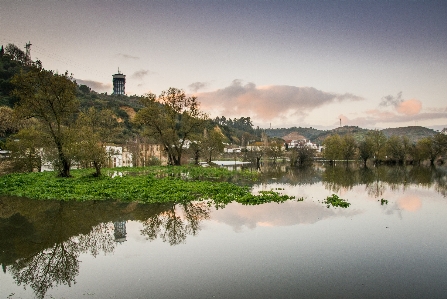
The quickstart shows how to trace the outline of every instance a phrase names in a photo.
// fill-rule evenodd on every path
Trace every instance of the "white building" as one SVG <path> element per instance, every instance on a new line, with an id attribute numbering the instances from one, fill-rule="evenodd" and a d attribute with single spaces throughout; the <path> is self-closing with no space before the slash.
<path id="1" fill-rule="evenodd" d="M 132 157 L 132 153 L 131 153 L 127 151 L 123 151 L 123 147 L 119 146 L 115 146 L 107 145 L 109 146 L 105 146 L 105 149 L 108 157 L 108 161 L 109 167 L 133 167 Z"/>

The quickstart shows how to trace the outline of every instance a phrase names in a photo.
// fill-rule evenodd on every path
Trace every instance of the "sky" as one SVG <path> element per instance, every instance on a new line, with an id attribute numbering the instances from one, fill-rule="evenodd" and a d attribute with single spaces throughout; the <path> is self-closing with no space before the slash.
<path id="1" fill-rule="evenodd" d="M 447 1 L 395 1 L 391 0 L 337 1 L 301 0 L 291 1 L 227 1 L 209 0 L 204 1 L 80 0 L 0 0 L 0 45 L 11 43 L 24 48 L 27 42 L 31 42 L 31 58 L 41 60 L 45 69 L 72 73 L 78 84 L 85 84 L 98 92 L 112 93 L 112 75 L 120 71 L 126 75 L 126 95 L 159 94 L 170 87 L 182 89 L 189 95 L 197 97 L 203 111 L 211 117 L 224 116 L 228 118 L 250 117 L 254 125 L 263 128 L 312 127 L 320 129 L 330 129 L 346 125 L 372 129 L 412 126 L 425 126 L 439 131 L 447 125 Z"/>

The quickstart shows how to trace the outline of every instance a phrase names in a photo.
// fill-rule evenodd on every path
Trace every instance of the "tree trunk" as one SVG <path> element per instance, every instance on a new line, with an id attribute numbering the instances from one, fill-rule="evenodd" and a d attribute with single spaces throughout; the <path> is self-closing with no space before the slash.
<path id="1" fill-rule="evenodd" d="M 96 177 L 100 177 L 101 175 L 101 167 L 99 162 L 95 161 L 93 161 L 93 164 L 95 168 L 95 172 L 96 171 L 94 175 Z"/>

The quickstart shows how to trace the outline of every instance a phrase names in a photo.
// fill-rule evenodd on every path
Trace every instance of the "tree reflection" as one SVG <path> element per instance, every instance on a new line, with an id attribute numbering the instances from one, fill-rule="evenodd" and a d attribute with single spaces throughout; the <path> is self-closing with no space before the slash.
<path id="1" fill-rule="evenodd" d="M 80 253 L 75 242 L 71 240 L 61 243 L 57 243 L 51 248 L 44 250 L 33 256 L 16 261 L 9 270 L 16 281 L 18 285 L 29 285 L 34 291 L 37 298 L 44 298 L 47 290 L 55 285 L 60 285 L 65 284 L 71 286 L 79 272 L 79 263 L 78 258 Z"/>
<path id="2" fill-rule="evenodd" d="M 204 202 L 186 202 L 188 203 L 174 204 L 167 211 L 154 215 L 143 222 L 143 228 L 140 233 L 145 236 L 150 240 L 154 240 L 160 238 L 171 245 L 177 245 L 185 242 L 187 235 L 196 235 L 200 229 L 200 223 L 202 220 L 209 219 L 210 211 L 210 207 Z"/>
<path id="3" fill-rule="evenodd" d="M 406 166 L 381 166 L 370 168 L 365 167 L 359 168 L 355 165 L 350 165 L 349 167 L 341 166 L 328 167 L 323 171 L 322 176 L 323 185 L 328 189 L 332 191 L 337 192 L 344 188 L 350 190 L 353 186 L 362 184 L 366 185 L 366 190 L 369 195 L 375 197 L 381 197 L 387 189 L 393 190 L 406 189 L 409 185 L 413 184 L 425 186 L 428 188 L 434 186 L 436 191 L 444 195 L 447 194 L 446 169 L 442 167 Z"/>
<path id="4" fill-rule="evenodd" d="M 72 237 L 65 241 L 61 242 L 56 242 L 53 246 L 28 257 L 22 258 L 13 263 L 9 270 L 18 285 L 29 285 L 34 291 L 37 298 L 43 298 L 48 290 L 54 286 L 63 285 L 71 286 L 75 282 L 75 278 L 79 273 L 79 257 L 81 253 L 89 253 L 96 257 L 100 252 L 109 253 L 114 252 L 115 244 L 110 224 L 106 224 L 102 223 L 92 228 L 89 234 Z"/>
<path id="5" fill-rule="evenodd" d="M 384 182 L 385 176 L 386 178 L 387 169 L 383 167 L 375 167 L 372 171 L 372 181 L 366 183 L 366 189 L 369 196 L 375 197 L 379 197 L 383 195 L 383 194 L 386 190 L 386 183 Z"/>
<path id="6" fill-rule="evenodd" d="M 101 223 L 98 225 L 93 227 L 90 233 L 86 235 L 80 235 L 78 238 L 78 242 L 79 250 L 83 253 L 89 253 L 95 257 L 102 253 L 106 254 L 111 253 L 115 250 L 116 242 L 114 235 L 113 236 L 114 227 L 112 223 Z"/>
<path id="7" fill-rule="evenodd" d="M 323 184 L 325 188 L 335 192 L 338 192 L 341 188 L 350 189 L 355 185 L 359 184 L 358 169 L 353 169 L 352 166 L 348 166 L 344 165 L 345 166 L 334 167 L 329 167 L 323 172 L 322 176 Z"/>

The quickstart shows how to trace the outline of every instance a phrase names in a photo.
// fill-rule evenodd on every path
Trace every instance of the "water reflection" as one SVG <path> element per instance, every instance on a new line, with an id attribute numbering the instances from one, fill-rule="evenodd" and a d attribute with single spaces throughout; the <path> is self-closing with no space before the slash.
<path id="1" fill-rule="evenodd" d="M 152 241 L 158 237 L 172 245 L 184 243 L 188 235 L 196 235 L 200 229 L 200 221 L 209 218 L 210 209 L 206 203 L 200 202 L 196 203 L 190 202 L 177 205 L 173 204 L 147 204 L 107 202 L 80 202 L 36 201 L 22 198 L 0 197 L 0 261 L 3 271 L 10 273 L 18 285 L 31 286 L 37 298 L 43 298 L 50 288 L 60 285 L 66 285 L 70 286 L 76 283 L 75 279 L 79 272 L 79 258 L 81 254 L 89 254 L 95 257 L 101 254 L 113 253 L 117 245 L 126 241 L 126 220 L 134 220 L 143 223 L 143 228 L 140 233 Z"/>
<path id="2" fill-rule="evenodd" d="M 352 217 L 363 212 L 357 209 L 329 209 L 317 202 L 313 202 L 310 200 L 302 202 L 290 201 L 280 204 L 261 205 L 251 206 L 242 206 L 234 204 L 228 205 L 222 213 L 214 213 L 212 219 L 219 222 L 224 223 L 232 227 L 234 231 L 239 232 L 243 231 L 244 227 L 251 229 L 258 227 L 271 227 L 313 224 L 323 220 L 339 217 Z"/>
<path id="3" fill-rule="evenodd" d="M 66 285 L 70 286 L 74 283 L 76 283 L 75 279 L 79 272 L 79 257 L 81 253 L 89 253 L 96 257 L 100 252 L 109 253 L 114 252 L 115 244 L 111 232 L 110 226 L 103 224 L 99 224 L 93 228 L 89 234 L 70 238 L 64 241 L 58 242 L 57 237 L 53 246 L 31 255 L 19 259 L 12 264 L 8 269 L 16 281 L 18 285 L 29 285 L 34 291 L 37 298 L 43 298 L 48 290 L 54 286 L 61 285 Z"/>
<path id="4" fill-rule="evenodd" d="M 196 235 L 200 229 L 200 223 L 201 221 L 209 218 L 210 212 L 210 208 L 205 202 L 187 202 L 189 203 L 176 204 L 178 205 L 173 204 L 165 211 L 161 213 L 153 215 L 143 222 L 143 228 L 140 233 L 150 240 L 154 240 L 160 238 L 171 245 L 177 245 L 185 242 L 187 235 Z"/>
<path id="5" fill-rule="evenodd" d="M 429 188 L 434 187 L 436 191 L 445 196 L 447 188 L 446 179 L 446 169 L 442 167 L 406 166 L 382 166 L 371 168 L 358 167 L 356 164 L 352 164 L 347 167 L 326 167 L 322 174 L 321 180 L 327 189 L 335 192 L 339 192 L 341 188 L 349 190 L 358 185 L 365 185 L 369 196 L 380 197 L 388 189 L 395 191 L 400 190 L 405 190 L 412 185 L 417 185 Z"/>
<path id="6" fill-rule="evenodd" d="M 0 261 L 3 271 L 10 274 L 18 285 L 31 287 L 38 298 L 43 298 L 48 290 L 59 285 L 73 286 L 79 273 L 81 254 L 88 254 L 94 257 L 103 254 L 111 254 L 128 239 L 126 225 L 129 220 L 143 224 L 139 233 L 149 241 L 160 240 L 170 245 L 184 244 L 189 236 L 195 236 L 200 232 L 202 223 L 211 217 L 211 208 L 207 202 L 194 202 L 153 204 L 125 203 L 101 201 L 89 202 L 34 201 L 22 198 L 0 197 Z M 260 188 L 271 188 L 275 183 L 291 190 L 315 190 L 314 186 L 335 192 L 357 188 L 366 191 L 369 197 L 380 199 L 386 191 L 404 191 L 413 185 L 431 188 L 445 197 L 447 188 L 446 169 L 441 167 L 421 167 L 405 166 L 365 168 L 355 165 L 330 167 L 322 164 L 314 167 L 293 168 L 284 164 L 262 165 Z M 238 204 L 218 205 L 219 209 L 225 208 L 224 213 L 213 213 L 213 220 L 232 226 L 234 230 L 239 231 L 245 226 L 251 228 L 259 226 L 290 226 L 298 224 L 310 224 L 336 217 L 352 217 L 363 212 L 357 208 L 341 209 L 328 209 L 319 203 L 323 198 L 307 199 L 303 202 L 288 202 L 270 205 L 244 206 Z M 420 211 L 423 201 L 417 194 L 398 194 L 395 201 L 389 204 L 377 203 L 385 214 Z"/>

